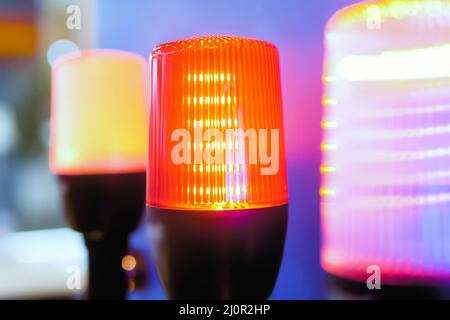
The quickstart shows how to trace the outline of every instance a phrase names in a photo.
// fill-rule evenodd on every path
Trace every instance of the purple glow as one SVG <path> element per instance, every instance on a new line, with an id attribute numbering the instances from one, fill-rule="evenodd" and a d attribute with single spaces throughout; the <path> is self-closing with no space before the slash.
<path id="1" fill-rule="evenodd" d="M 439 279 L 450 279 L 450 18 L 450 1 L 416 1 L 404 2 L 401 8 L 394 4 L 399 2 L 384 0 L 349 7 L 337 13 L 329 22 L 326 33 L 327 52 L 324 67 L 324 89 L 323 143 L 321 202 L 322 228 L 322 265 L 328 272 L 356 280 L 367 280 L 366 268 L 371 265 L 380 265 L 384 282 L 393 284 L 427 282 Z"/>

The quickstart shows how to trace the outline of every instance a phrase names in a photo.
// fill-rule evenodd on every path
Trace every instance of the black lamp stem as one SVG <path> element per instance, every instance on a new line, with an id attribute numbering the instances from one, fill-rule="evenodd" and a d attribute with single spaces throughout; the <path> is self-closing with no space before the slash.
<path id="1" fill-rule="evenodd" d="M 93 300 L 102 300 L 106 299 L 121 300 L 126 299 L 127 285 L 127 279 L 126 274 L 122 267 L 122 258 L 126 255 L 128 246 L 127 235 L 109 235 L 101 239 L 90 240 L 85 236 L 85 241 L 89 254 L 89 276 L 88 299 Z"/>
<path id="2" fill-rule="evenodd" d="M 145 199 L 145 173 L 99 175 L 74 175 L 58 176 L 64 200 L 66 217 L 70 226 L 84 235 L 85 243 L 89 253 L 89 276 L 88 299 L 112 299 L 116 300 L 125 298 L 127 289 L 127 281 L 125 272 L 122 268 L 122 259 L 127 254 L 128 237 L 138 224 L 141 218 Z"/>

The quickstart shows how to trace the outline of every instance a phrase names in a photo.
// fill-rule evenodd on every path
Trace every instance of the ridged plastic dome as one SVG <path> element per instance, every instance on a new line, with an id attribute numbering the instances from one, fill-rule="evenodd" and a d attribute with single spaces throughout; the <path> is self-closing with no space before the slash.
<path id="1" fill-rule="evenodd" d="M 240 209 L 279 205 L 287 203 L 287 191 L 279 62 L 278 50 L 273 45 L 263 41 L 227 36 L 207 36 L 164 44 L 156 47 L 151 56 L 152 86 L 147 204 L 154 207 L 210 210 L 223 209 Z M 183 152 L 179 150 L 182 137 L 180 132 L 189 137 Z M 227 138 L 228 132 L 235 132 L 236 136 Z M 253 140 L 258 152 L 253 153 L 252 145 Z M 261 143 L 266 145 L 266 150 L 261 149 Z M 273 144 L 275 154 L 271 154 Z M 271 159 L 266 156 L 278 156 Z"/>

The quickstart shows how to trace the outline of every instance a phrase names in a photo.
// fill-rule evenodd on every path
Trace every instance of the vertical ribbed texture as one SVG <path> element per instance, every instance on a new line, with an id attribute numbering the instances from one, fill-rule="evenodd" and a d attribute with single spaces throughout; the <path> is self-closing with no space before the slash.
<path id="1" fill-rule="evenodd" d="M 219 209 L 238 209 L 274 206 L 287 203 L 287 189 L 282 118 L 282 107 L 278 51 L 272 44 L 261 41 L 225 36 L 209 36 L 175 42 L 158 46 L 151 55 L 152 89 L 150 120 L 150 139 L 147 205 L 164 208 L 212 210 Z M 279 132 L 276 151 L 279 155 L 278 169 L 269 175 L 262 174 L 261 169 L 271 166 L 260 162 L 261 143 L 266 139 L 270 156 L 271 131 Z M 174 150 L 181 142 L 180 138 L 172 139 L 172 134 L 181 128 L 190 135 L 186 147 L 176 155 L 189 154 L 190 163 L 175 163 L 172 157 Z M 251 132 L 256 132 L 252 139 L 257 143 L 257 163 L 249 162 Z M 238 135 L 227 138 L 227 131 Z M 205 154 L 212 156 L 205 159 Z"/>
<path id="2" fill-rule="evenodd" d="M 322 264 L 328 272 L 364 282 L 367 278 L 366 267 L 377 264 L 381 269 L 383 283 L 414 283 L 450 277 L 450 27 L 450 1 L 404 1 L 400 8 L 397 1 L 378 1 L 350 7 L 337 13 L 329 23 L 326 33 L 325 88 L 324 95 L 323 144 L 321 200 L 322 230 Z"/>

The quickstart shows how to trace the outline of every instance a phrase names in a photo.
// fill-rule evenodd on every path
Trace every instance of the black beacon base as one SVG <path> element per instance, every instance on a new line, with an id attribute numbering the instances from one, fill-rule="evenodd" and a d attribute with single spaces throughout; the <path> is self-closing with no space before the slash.
<path id="1" fill-rule="evenodd" d="M 132 173 L 130 174 L 79 175 L 58 175 L 59 183 L 62 191 L 66 215 L 70 226 L 84 235 L 85 243 L 89 253 L 89 274 L 88 299 L 124 299 L 127 291 L 127 282 L 126 275 L 122 267 L 122 259 L 126 255 L 128 247 L 128 236 L 138 225 L 144 208 L 145 198 L 145 173 Z"/>
<path id="2" fill-rule="evenodd" d="M 365 282 L 351 280 L 338 276 L 327 273 L 327 285 L 330 299 L 373 300 L 421 300 L 450 299 L 450 291 L 448 285 L 447 287 L 438 284 L 432 285 L 407 284 L 397 285 L 383 283 L 383 276 L 381 276 L 381 288 L 369 290 Z"/>
<path id="3" fill-rule="evenodd" d="M 253 209 L 213 211 L 180 211 L 147 207 L 150 222 L 158 270 L 164 289 L 170 299 L 266 299 L 271 295 L 278 273 L 282 258 L 287 227 L 288 205 L 274 207 Z"/>

